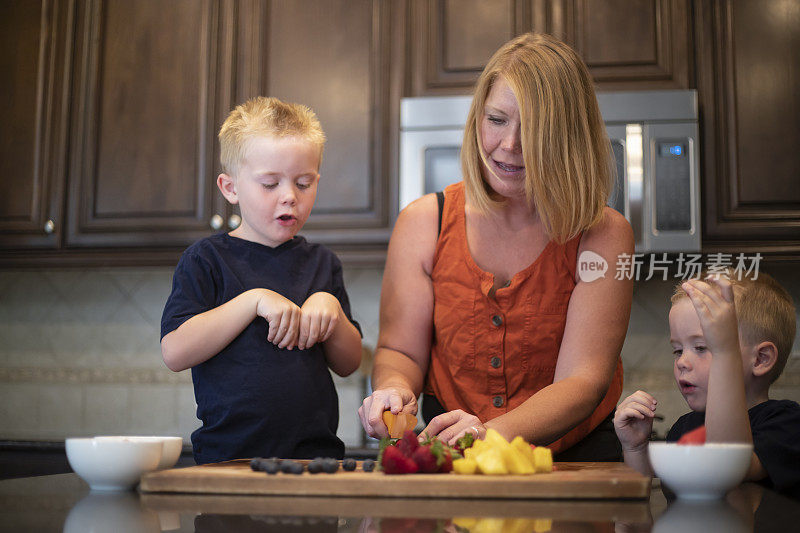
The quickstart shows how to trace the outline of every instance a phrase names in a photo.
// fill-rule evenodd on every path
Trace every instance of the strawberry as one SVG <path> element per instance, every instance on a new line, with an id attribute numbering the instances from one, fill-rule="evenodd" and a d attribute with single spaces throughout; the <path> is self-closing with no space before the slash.
<path id="1" fill-rule="evenodd" d="M 444 461 L 440 464 L 438 472 L 442 473 L 450 473 L 453 469 L 453 458 L 452 454 L 450 450 L 446 450 L 444 456 Z"/>
<path id="2" fill-rule="evenodd" d="M 405 474 L 416 473 L 418 470 L 418 466 L 412 459 L 405 456 L 397 446 L 387 446 L 383 451 L 381 465 L 385 474 Z"/>
<path id="3" fill-rule="evenodd" d="M 677 442 L 677 444 L 690 445 L 701 445 L 705 443 L 706 439 L 706 429 L 704 425 L 703 425 L 683 435 Z"/>
<path id="4" fill-rule="evenodd" d="M 413 453 L 412 458 L 417 465 L 420 473 L 434 473 L 439 470 L 439 466 L 437 463 L 437 458 L 433 453 L 430 446 L 419 446 Z"/>
<path id="5" fill-rule="evenodd" d="M 397 446 L 405 457 L 412 457 L 414 453 L 420 446 L 417 437 L 413 432 L 414 431 L 407 430 L 404 434 L 402 439 L 397 442 Z"/>

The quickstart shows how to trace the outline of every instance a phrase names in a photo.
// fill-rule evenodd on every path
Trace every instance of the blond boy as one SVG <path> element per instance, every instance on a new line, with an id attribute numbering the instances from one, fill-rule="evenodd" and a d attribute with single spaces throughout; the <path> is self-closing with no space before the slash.
<path id="1" fill-rule="evenodd" d="M 233 109 L 219 132 L 223 172 L 216 183 L 228 202 L 239 205 L 242 222 L 235 230 L 202 239 L 187 249 L 175 270 L 173 288 L 162 317 L 162 355 L 167 366 L 175 372 L 191 368 L 201 427 L 191 435 L 196 462 L 205 463 L 254 456 L 308 458 L 319 456 L 342 457 L 345 446 L 337 436 L 338 400 L 329 369 L 344 377 L 359 367 L 361 352 L 360 331 L 351 316 L 339 260 L 332 252 L 297 235 L 309 216 L 315 200 L 325 136 L 314 113 L 305 106 L 285 103 L 275 98 L 258 97 Z"/>
<path id="2" fill-rule="evenodd" d="M 753 443 L 754 451 L 746 478 L 789 493 L 795 493 L 800 487 L 800 407 L 794 401 L 769 399 L 769 387 L 780 375 L 786 363 L 795 335 L 795 310 L 791 297 L 774 279 L 760 272 L 756 279 L 750 276 L 741 279 L 718 277 L 687 281 L 679 286 L 673 296 L 669 318 L 671 341 L 673 347 L 675 379 L 692 412 L 680 417 L 667 434 L 667 441 L 675 441 L 688 432 L 705 424 L 707 442 L 734 442 Z M 617 409 L 614 421 L 616 432 L 622 444 L 625 462 L 646 475 L 654 474 L 646 453 L 657 402 L 650 394 L 640 390 L 623 400 Z"/>

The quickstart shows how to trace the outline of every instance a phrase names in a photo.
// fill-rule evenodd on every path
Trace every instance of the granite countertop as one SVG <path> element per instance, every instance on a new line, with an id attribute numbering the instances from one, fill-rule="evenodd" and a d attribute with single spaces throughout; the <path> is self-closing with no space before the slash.
<path id="1" fill-rule="evenodd" d="M 178 531 L 370 531 L 470 531 L 491 530 L 540 531 L 583 530 L 636 531 L 752 531 L 789 531 L 800 522 L 800 503 L 753 484 L 744 484 L 730 494 L 726 500 L 701 503 L 667 502 L 656 479 L 649 501 L 547 500 L 485 500 L 239 496 L 141 493 L 135 491 L 116 493 L 94 493 L 75 473 L 0 480 L 0 531 L 84 531 L 95 530 Z"/>

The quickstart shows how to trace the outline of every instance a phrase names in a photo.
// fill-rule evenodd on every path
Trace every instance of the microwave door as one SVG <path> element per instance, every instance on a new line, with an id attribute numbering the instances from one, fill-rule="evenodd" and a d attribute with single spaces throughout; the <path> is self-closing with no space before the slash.
<path id="1" fill-rule="evenodd" d="M 648 224 L 650 231 L 649 239 L 653 250 L 666 252 L 673 251 L 700 251 L 699 190 L 699 170 L 696 141 L 698 133 L 697 124 L 689 123 L 649 124 L 647 142 L 648 147 L 646 161 L 649 178 L 649 204 Z"/>
<path id="2" fill-rule="evenodd" d="M 418 198 L 426 194 L 443 190 L 447 185 L 461 181 L 460 148 L 463 138 L 463 129 L 444 129 L 443 130 L 411 131 L 401 131 L 400 187 L 399 196 L 400 210 Z"/>
<path id="3" fill-rule="evenodd" d="M 635 245 L 637 250 L 643 249 L 643 224 L 642 143 L 641 124 L 606 124 L 606 130 L 609 138 L 612 155 L 614 160 L 615 178 L 608 205 L 623 214 L 631 225 L 634 233 Z"/>

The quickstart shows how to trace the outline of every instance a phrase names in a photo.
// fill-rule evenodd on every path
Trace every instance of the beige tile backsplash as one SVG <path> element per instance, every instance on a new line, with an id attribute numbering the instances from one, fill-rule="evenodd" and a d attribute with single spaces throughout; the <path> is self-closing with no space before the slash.
<path id="1" fill-rule="evenodd" d="M 198 426 L 189 371 L 174 374 L 162 364 L 159 345 L 160 315 L 171 286 L 172 268 L 0 271 L 0 440 L 59 440 L 66 437 L 102 434 L 170 434 L 183 436 L 188 444 L 190 433 Z M 673 382 L 667 319 L 672 281 L 637 282 L 629 331 L 622 354 L 626 373 L 625 395 L 641 387 L 656 395 L 664 421 L 656 423 L 656 431 L 661 434 L 687 409 Z M 344 273 L 354 315 L 363 327 L 365 344 L 374 348 L 377 339 L 381 268 L 348 268 Z M 365 441 L 356 413 L 364 394 L 367 380 L 358 373 L 345 379 L 335 378 L 340 400 L 339 436 L 350 446 L 359 446 Z M 776 384 L 774 396 L 800 400 L 800 369 L 797 342 L 785 376 Z M 788 267 L 774 274 L 800 302 L 800 284 Z"/>

